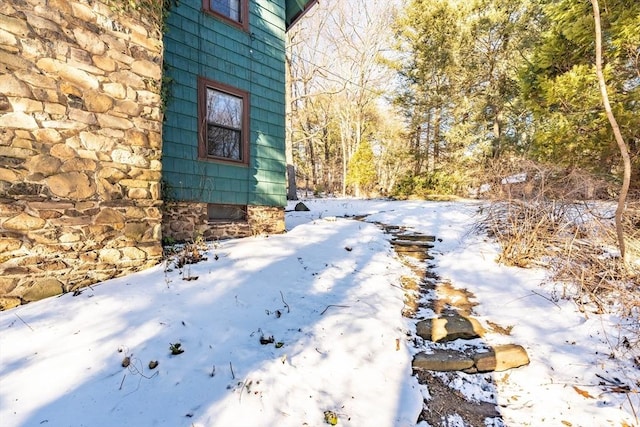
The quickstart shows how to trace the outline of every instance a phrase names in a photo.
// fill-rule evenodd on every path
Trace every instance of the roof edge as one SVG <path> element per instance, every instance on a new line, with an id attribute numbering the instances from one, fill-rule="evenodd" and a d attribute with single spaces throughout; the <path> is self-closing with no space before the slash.
<path id="1" fill-rule="evenodd" d="M 286 32 L 307 13 L 311 8 L 311 7 L 319 2 L 319 0 L 308 0 L 304 5 L 300 5 L 300 0 L 295 1 L 296 4 L 300 10 L 299 10 L 290 17 L 287 18 L 285 23 L 286 27 Z M 287 0 L 285 4 L 290 5 L 291 0 Z"/>

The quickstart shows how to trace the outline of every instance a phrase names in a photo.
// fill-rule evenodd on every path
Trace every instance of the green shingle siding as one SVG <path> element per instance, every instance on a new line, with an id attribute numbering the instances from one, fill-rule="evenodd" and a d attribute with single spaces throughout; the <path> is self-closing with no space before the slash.
<path id="1" fill-rule="evenodd" d="M 163 160 L 164 178 L 174 191 L 174 198 L 212 203 L 254 203 L 281 206 L 285 204 L 284 125 L 284 0 L 250 0 L 250 26 L 249 34 L 201 12 L 201 0 L 181 0 L 178 7 L 173 10 L 168 21 L 169 30 L 165 37 L 165 62 L 168 68 L 168 77 L 172 78 L 171 95 L 165 115 Z M 197 79 L 199 75 L 248 91 L 251 102 L 251 138 L 249 167 L 197 160 Z"/>

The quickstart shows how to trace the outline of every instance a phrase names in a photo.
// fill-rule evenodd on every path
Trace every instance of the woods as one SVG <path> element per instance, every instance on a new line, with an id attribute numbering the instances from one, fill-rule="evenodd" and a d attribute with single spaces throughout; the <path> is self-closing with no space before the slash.
<path id="1" fill-rule="evenodd" d="M 359 0 L 346 5 L 338 1 L 322 2 L 289 37 L 290 139 L 298 186 L 317 193 L 387 195 L 402 197 L 442 194 L 469 195 L 469 191 L 490 179 L 496 161 L 520 158 L 588 173 L 608 188 L 601 196 L 619 192 L 624 176 L 622 157 L 602 101 L 596 70 L 595 27 L 592 3 L 578 0 L 482 0 L 466 1 L 452 0 L 389 2 Z M 601 4 L 603 74 L 613 112 L 628 149 L 631 175 L 628 180 L 632 194 L 640 188 L 638 170 L 640 163 L 640 3 L 629 0 L 612 0 Z M 351 160 L 363 141 L 369 144 L 374 157 L 367 167 Z M 371 185 L 361 189 L 361 173 Z"/>
<path id="2" fill-rule="evenodd" d="M 290 89 L 290 147 L 295 166 L 297 186 L 310 194 L 432 199 L 455 197 L 479 197 L 490 201 L 478 225 L 501 244 L 500 262 L 521 267 L 542 266 L 552 271 L 551 277 L 601 307 L 603 294 L 615 294 L 628 314 L 640 306 L 636 296 L 640 248 L 640 3 L 634 0 L 533 0 L 412 0 L 389 2 L 342 2 L 335 0 L 322 3 L 289 39 Z"/>

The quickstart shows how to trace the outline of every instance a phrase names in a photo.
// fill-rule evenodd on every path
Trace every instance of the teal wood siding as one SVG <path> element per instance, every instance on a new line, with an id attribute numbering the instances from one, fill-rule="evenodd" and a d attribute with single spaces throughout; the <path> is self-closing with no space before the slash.
<path id="1" fill-rule="evenodd" d="M 180 0 L 179 5 L 171 10 L 164 40 L 167 77 L 172 79 L 163 132 L 163 178 L 171 200 L 229 204 L 276 206 L 286 206 L 285 153 L 285 0 L 249 0 L 249 32 L 244 31 L 203 12 L 201 0 Z M 198 75 L 249 92 L 250 96 L 250 131 L 249 166 L 198 160 Z"/>

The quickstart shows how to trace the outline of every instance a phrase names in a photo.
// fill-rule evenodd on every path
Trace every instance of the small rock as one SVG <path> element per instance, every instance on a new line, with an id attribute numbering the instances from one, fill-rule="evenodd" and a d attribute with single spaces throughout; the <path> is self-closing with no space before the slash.
<path id="1" fill-rule="evenodd" d="M 310 211 L 310 210 L 304 203 L 300 202 L 296 204 L 294 210 L 297 211 Z"/>
<path id="2" fill-rule="evenodd" d="M 275 342 L 275 340 L 273 336 L 261 336 L 259 340 L 259 341 L 261 345 L 265 345 L 270 344 Z"/>

